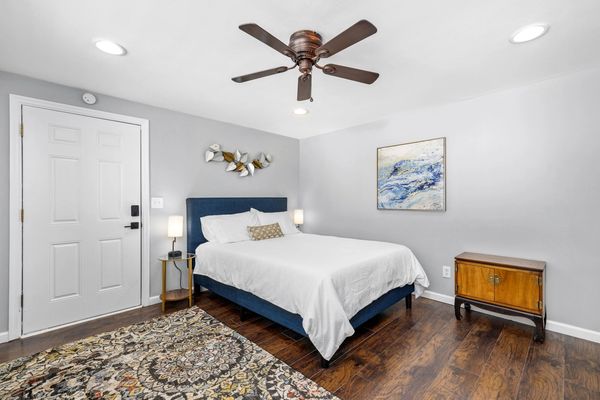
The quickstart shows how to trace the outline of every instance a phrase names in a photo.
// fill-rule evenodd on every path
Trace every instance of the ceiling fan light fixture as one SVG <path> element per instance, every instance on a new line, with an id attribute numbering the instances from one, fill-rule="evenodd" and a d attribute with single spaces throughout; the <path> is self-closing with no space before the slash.
<path id="1" fill-rule="evenodd" d="M 509 40 L 511 43 L 516 44 L 525 43 L 537 39 L 541 37 L 547 33 L 550 27 L 548 24 L 542 23 L 536 23 L 521 27 L 512 34 Z"/>
<path id="2" fill-rule="evenodd" d="M 302 108 L 301 107 L 299 108 L 294 109 L 293 113 L 296 115 L 305 115 L 309 113 L 308 109 Z"/>
<path id="3" fill-rule="evenodd" d="M 103 52 L 111 55 L 122 56 L 127 54 L 127 50 L 119 44 L 109 40 L 102 39 L 95 41 L 95 45 L 99 50 Z"/>

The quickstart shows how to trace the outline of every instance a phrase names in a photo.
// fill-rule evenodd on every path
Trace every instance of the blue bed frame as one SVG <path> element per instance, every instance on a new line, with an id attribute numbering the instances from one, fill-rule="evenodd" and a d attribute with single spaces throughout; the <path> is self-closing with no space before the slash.
<path id="1" fill-rule="evenodd" d="M 186 198 L 187 220 L 187 251 L 194 254 L 197 246 L 207 241 L 201 230 L 200 218 L 204 216 L 245 212 L 252 208 L 265 212 L 274 212 L 287 211 L 287 198 L 281 197 L 265 197 L 243 198 Z M 300 315 L 291 313 L 250 293 L 216 281 L 206 276 L 194 274 L 195 293 L 200 293 L 200 286 L 205 288 L 237 304 L 245 309 L 252 311 L 301 335 L 307 336 L 302 326 L 302 319 Z M 406 299 L 406 307 L 411 309 L 411 296 L 415 286 L 411 284 L 391 290 L 377 299 L 357 313 L 350 321 L 355 329 L 400 300 Z M 321 358 L 321 365 L 325 367 L 329 366 L 329 361 Z"/>

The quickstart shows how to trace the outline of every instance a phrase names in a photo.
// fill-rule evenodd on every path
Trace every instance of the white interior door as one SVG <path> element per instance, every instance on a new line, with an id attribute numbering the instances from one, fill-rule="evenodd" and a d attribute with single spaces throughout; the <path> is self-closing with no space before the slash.
<path id="1" fill-rule="evenodd" d="M 22 329 L 25 334 L 132 307 L 141 304 L 141 229 L 126 228 L 132 222 L 140 222 L 140 217 L 131 217 L 131 205 L 141 205 L 140 126 L 34 107 L 23 106 L 23 124 L 25 132 L 23 139 L 23 320 Z"/>

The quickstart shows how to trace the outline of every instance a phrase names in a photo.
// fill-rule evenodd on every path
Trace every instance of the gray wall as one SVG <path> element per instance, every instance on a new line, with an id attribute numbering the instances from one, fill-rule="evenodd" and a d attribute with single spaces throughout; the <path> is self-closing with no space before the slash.
<path id="1" fill-rule="evenodd" d="M 548 319 L 600 331 L 600 314 L 595 310 L 600 303 L 600 263 L 597 252 L 600 236 L 600 70 L 593 70 L 551 80 L 524 88 L 499 93 L 438 108 L 424 109 L 398 114 L 381 121 L 304 140 L 300 142 L 300 202 L 305 211 L 305 231 L 402 243 L 413 249 L 428 273 L 433 291 L 453 296 L 453 279 L 441 278 L 442 265 L 453 265 L 453 257 L 463 251 L 471 251 L 545 260 L 547 264 Z M 376 210 L 376 147 L 440 137 L 447 137 L 447 212 L 381 211 Z"/>
<path id="2" fill-rule="evenodd" d="M 144 118 L 150 121 L 151 196 L 165 198 L 165 209 L 151 209 L 151 295 L 160 294 L 160 265 L 155 259 L 169 250 L 170 242 L 166 236 L 166 222 L 168 215 L 175 214 L 185 215 L 185 198 L 192 196 L 288 196 L 290 209 L 295 208 L 298 194 L 298 161 L 299 145 L 298 140 L 238 126 L 192 116 L 106 96 L 99 95 L 97 104 L 91 108 Z M 8 329 L 8 264 L 9 140 L 9 94 L 16 94 L 78 106 L 86 106 L 81 100 L 82 90 L 32 79 L 17 75 L 0 72 L 0 187 L 5 188 L 0 195 L 0 254 L 4 261 L 0 265 L 0 333 Z M 239 149 L 255 154 L 261 151 L 270 152 L 274 158 L 273 164 L 267 169 L 259 171 L 252 178 L 240 178 L 233 174 L 224 172 L 224 164 L 204 163 L 204 151 L 211 143 L 219 143 L 227 149 Z M 177 285 L 177 275 L 173 273 L 170 277 L 171 286 Z M 185 249 L 185 237 L 179 244 L 180 248 Z"/>

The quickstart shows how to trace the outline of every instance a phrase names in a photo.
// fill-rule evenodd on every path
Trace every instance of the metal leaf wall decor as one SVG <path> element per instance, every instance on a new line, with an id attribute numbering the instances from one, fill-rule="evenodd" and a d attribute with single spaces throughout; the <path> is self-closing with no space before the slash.
<path id="1" fill-rule="evenodd" d="M 220 144 L 212 144 L 205 153 L 205 158 L 206 162 L 227 162 L 226 171 L 238 172 L 240 177 L 253 176 L 256 169 L 263 169 L 268 167 L 272 162 L 272 158 L 271 154 L 259 153 L 256 159 L 250 160 L 248 153 L 241 153 L 238 149 L 234 152 L 229 152 L 222 150 Z"/>

